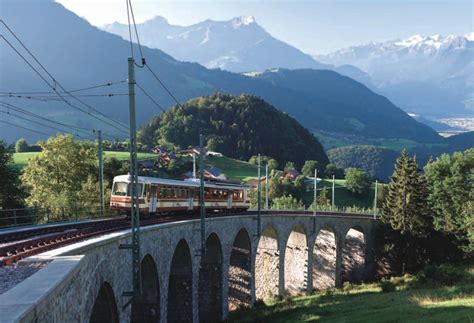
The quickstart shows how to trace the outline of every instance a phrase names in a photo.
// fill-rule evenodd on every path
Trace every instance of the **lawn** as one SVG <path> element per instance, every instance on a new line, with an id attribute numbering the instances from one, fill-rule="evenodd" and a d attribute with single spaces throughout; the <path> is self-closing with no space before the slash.
<path id="1" fill-rule="evenodd" d="M 341 207 L 352 207 L 369 209 L 373 208 L 375 189 L 374 183 L 370 188 L 368 194 L 364 196 L 356 196 L 350 192 L 347 188 L 344 187 L 345 183 L 345 180 L 335 180 L 335 205 Z M 322 179 L 318 184 L 318 197 L 321 192 L 320 188 L 327 187 L 328 197 L 331 198 L 332 190 L 332 180 L 328 179 Z M 309 205 L 313 203 L 314 197 L 314 191 L 311 186 L 311 190 L 306 192 L 303 197 L 305 205 Z"/>
<path id="2" fill-rule="evenodd" d="M 13 161 L 16 167 L 20 168 L 20 169 L 26 166 L 28 162 L 28 160 L 38 154 L 40 153 L 38 152 L 24 152 L 22 153 L 14 153 L 13 156 Z M 109 158 L 114 157 L 120 160 L 128 160 L 129 158 L 129 152 L 104 151 L 104 155 L 105 153 L 105 158 Z M 151 153 L 138 153 L 138 159 L 144 159 L 152 157 L 156 156 L 155 155 Z"/>
<path id="3" fill-rule="evenodd" d="M 390 280 L 396 284 L 396 290 L 392 292 L 383 292 L 377 283 L 357 285 L 347 285 L 343 288 L 317 292 L 309 296 L 291 297 L 281 301 L 269 300 L 258 305 L 253 309 L 245 309 L 232 313 L 229 322 L 309 322 L 313 321 L 334 322 L 474 322 L 474 262 L 470 261 L 469 263 L 456 267 L 458 272 L 462 272 L 463 278 L 454 285 L 444 285 L 440 283 L 433 282 L 422 285 L 416 285 L 417 278 L 408 275 L 401 278 L 397 278 Z"/>
<path id="4" fill-rule="evenodd" d="M 257 166 L 246 162 L 226 157 L 209 156 L 206 161 L 206 166 L 213 166 L 217 167 L 230 179 L 234 179 L 244 181 L 244 182 L 252 178 L 257 178 Z M 262 176 L 264 176 L 264 170 L 262 167 Z"/>

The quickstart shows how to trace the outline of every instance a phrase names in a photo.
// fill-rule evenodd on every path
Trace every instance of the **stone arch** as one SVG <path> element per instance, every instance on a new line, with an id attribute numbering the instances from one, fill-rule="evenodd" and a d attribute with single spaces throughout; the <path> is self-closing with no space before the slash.
<path id="1" fill-rule="evenodd" d="M 235 237 L 232 247 L 229 266 L 229 281 L 228 298 L 229 310 L 233 310 L 238 308 L 252 305 L 251 280 L 252 273 L 251 270 L 251 242 L 247 231 L 243 227 Z"/>
<path id="2" fill-rule="evenodd" d="M 193 278 L 191 253 L 187 241 L 182 238 L 177 245 L 174 252 L 171 264 L 169 278 L 168 291 L 167 320 L 170 322 L 189 322 L 193 320 L 193 288 L 192 284 Z"/>
<path id="3" fill-rule="evenodd" d="M 199 301 L 199 322 L 217 322 L 222 320 L 222 250 L 219 238 L 216 233 L 211 233 L 206 240 L 206 251 L 203 258 L 202 256 L 199 273 L 199 293 L 198 297 Z"/>
<path id="4" fill-rule="evenodd" d="M 336 236 L 334 228 L 327 226 L 323 226 L 318 233 L 313 248 L 313 266 L 312 270 L 313 288 L 321 290 L 322 289 L 332 288 L 336 286 L 336 267 L 337 255 Z"/>
<path id="5" fill-rule="evenodd" d="M 142 260 L 141 267 L 142 296 L 140 300 L 132 303 L 132 313 L 131 322 L 158 322 L 160 319 L 160 290 L 157 267 L 151 255 L 147 254 Z"/>
<path id="6" fill-rule="evenodd" d="M 308 266 L 308 252 L 306 231 L 302 225 L 295 225 L 292 229 L 286 243 L 285 257 L 284 261 L 285 265 L 284 278 L 285 276 L 285 292 L 290 295 L 295 295 L 303 293 L 306 291 Z"/>
<path id="7" fill-rule="evenodd" d="M 360 226 L 353 226 L 346 232 L 342 249 L 342 263 L 341 272 L 342 282 L 348 281 L 351 282 L 362 282 L 365 278 L 365 249 L 366 245 L 364 229 Z"/>
<path id="8" fill-rule="evenodd" d="M 101 286 L 97 297 L 94 303 L 90 319 L 90 323 L 105 323 L 103 322 L 112 323 L 119 323 L 119 317 L 117 305 L 115 298 L 114 292 L 111 286 L 108 282 L 104 282 Z"/>
<path id="9" fill-rule="evenodd" d="M 258 244 L 255 259 L 255 277 L 256 299 L 264 299 L 270 296 L 278 295 L 279 279 L 279 255 L 278 234 L 274 226 L 269 225 L 264 228 L 261 234 Z"/>

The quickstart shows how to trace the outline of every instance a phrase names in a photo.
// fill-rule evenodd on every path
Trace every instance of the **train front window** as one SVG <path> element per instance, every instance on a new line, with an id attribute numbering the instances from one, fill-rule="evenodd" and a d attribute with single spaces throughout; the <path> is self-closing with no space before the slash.
<path id="1" fill-rule="evenodd" d="M 121 182 L 115 182 L 113 188 L 112 195 L 123 196 L 131 196 L 131 187 L 129 183 Z M 139 183 L 138 186 L 138 195 L 142 197 L 143 185 L 144 184 Z"/>
<path id="2" fill-rule="evenodd" d="M 127 191 L 128 183 L 122 182 L 115 182 L 112 193 L 113 195 L 122 196 L 127 196 Z"/>

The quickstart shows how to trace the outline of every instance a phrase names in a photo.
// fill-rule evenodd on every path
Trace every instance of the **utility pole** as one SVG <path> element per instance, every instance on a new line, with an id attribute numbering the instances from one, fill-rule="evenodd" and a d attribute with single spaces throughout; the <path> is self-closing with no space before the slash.
<path id="1" fill-rule="evenodd" d="M 314 207 L 313 214 L 316 219 L 317 211 L 317 169 L 315 169 L 314 176 L 314 200 L 313 205 Z"/>
<path id="2" fill-rule="evenodd" d="M 257 235 L 260 236 L 261 232 L 261 205 L 260 201 L 261 197 L 261 177 L 260 173 L 261 161 L 261 157 L 259 153 L 258 155 L 258 178 L 257 197 Z"/>
<path id="3" fill-rule="evenodd" d="M 193 178 L 195 179 L 197 178 L 196 171 L 196 156 L 194 148 L 193 149 L 193 156 L 192 154 L 193 158 Z"/>
<path id="4" fill-rule="evenodd" d="M 335 207 L 335 175 L 333 175 L 332 178 L 332 211 L 334 211 Z"/>
<path id="5" fill-rule="evenodd" d="M 313 222 L 313 231 L 315 234 L 316 230 L 316 225 L 317 207 L 317 170 L 315 167 L 314 178 L 314 196 L 313 209 L 314 207 L 313 214 L 314 217 Z"/>
<path id="6" fill-rule="evenodd" d="M 266 165 L 266 171 L 265 192 L 266 192 L 265 199 L 265 209 L 268 210 L 269 208 L 269 196 L 268 198 L 269 190 L 269 186 L 268 169 L 268 162 Z"/>
<path id="7" fill-rule="evenodd" d="M 136 145 L 136 127 L 135 104 L 134 58 L 128 58 L 128 74 L 129 96 L 129 110 L 130 144 L 130 181 L 131 209 L 132 235 L 131 244 L 123 244 L 119 247 L 122 249 L 128 249 L 132 250 L 132 276 L 133 290 L 130 292 L 124 292 L 123 296 L 131 297 L 124 307 L 125 308 L 132 302 L 139 302 L 141 299 L 141 292 L 142 288 L 141 283 L 141 266 L 140 243 L 140 221 L 139 217 L 138 176 L 137 148 Z"/>
<path id="8" fill-rule="evenodd" d="M 205 246 L 206 242 L 205 241 L 206 236 L 205 235 L 205 211 L 204 188 L 204 166 L 203 157 L 204 153 L 203 144 L 203 137 L 200 133 L 199 142 L 199 158 L 200 180 L 200 195 L 199 199 L 200 209 L 200 219 L 201 231 L 200 229 L 201 237 L 201 260 L 203 256 L 204 257 L 206 249 Z"/>
<path id="9" fill-rule="evenodd" d="M 103 172 L 103 150 L 102 135 L 101 130 L 97 130 L 98 138 L 98 149 L 99 169 L 99 180 L 100 200 L 100 209 L 101 217 L 104 217 L 105 209 L 104 202 L 105 204 L 104 193 Z"/>
<path id="10" fill-rule="evenodd" d="M 377 211 L 377 204 L 378 188 L 378 180 L 376 180 L 375 183 L 375 189 L 374 206 L 373 215 L 374 219 L 376 219 Z"/>

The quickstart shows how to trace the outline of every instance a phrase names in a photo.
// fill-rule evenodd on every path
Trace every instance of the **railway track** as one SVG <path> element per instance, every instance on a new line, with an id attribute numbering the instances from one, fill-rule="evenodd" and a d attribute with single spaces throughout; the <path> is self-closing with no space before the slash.
<path id="1" fill-rule="evenodd" d="M 91 222 L 59 225 L 55 226 L 15 232 L 0 235 L 0 265 L 10 265 L 24 258 L 69 244 L 104 234 L 125 229 L 130 228 L 130 220 L 126 218 L 118 218 Z M 146 226 L 183 220 L 196 219 L 196 215 L 174 215 L 172 216 L 164 216 L 157 218 L 141 220 L 141 226 Z M 312 215 L 313 211 L 262 211 L 261 214 L 296 215 Z M 249 211 L 229 214 L 217 213 L 208 213 L 207 218 L 223 216 L 256 215 L 257 211 Z M 318 212 L 318 216 L 341 216 L 362 217 L 367 218 L 367 215 L 346 213 L 342 216 L 340 212 L 328 212 Z"/>

